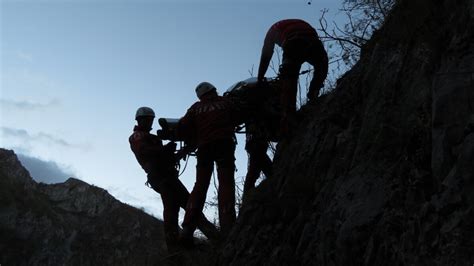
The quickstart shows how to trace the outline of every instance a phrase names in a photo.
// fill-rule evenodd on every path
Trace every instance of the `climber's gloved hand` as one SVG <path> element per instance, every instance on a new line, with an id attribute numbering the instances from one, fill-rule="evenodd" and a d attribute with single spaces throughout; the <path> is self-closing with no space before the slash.
<path id="1" fill-rule="evenodd" d="M 161 129 L 157 130 L 157 133 L 156 133 L 158 137 L 159 138 L 163 140 L 164 140 L 168 137 L 166 131 L 165 131 Z"/>
<path id="2" fill-rule="evenodd" d="M 308 91 L 307 96 L 307 101 L 310 102 L 314 102 L 316 100 L 317 96 L 315 96 L 313 91 L 309 90 L 311 91 Z"/>
<path id="3" fill-rule="evenodd" d="M 187 153 L 186 149 L 180 149 L 182 150 L 178 150 L 175 156 L 177 162 L 179 162 L 182 158 L 184 161 L 187 155 Z"/>
<path id="4" fill-rule="evenodd" d="M 308 102 L 314 102 L 318 97 L 321 89 L 324 85 L 324 83 L 318 86 L 312 87 L 308 90 L 307 97 Z"/>
<path id="5" fill-rule="evenodd" d="M 174 153 L 174 152 L 176 149 L 176 143 L 174 142 L 169 142 L 165 145 L 165 149 Z"/>

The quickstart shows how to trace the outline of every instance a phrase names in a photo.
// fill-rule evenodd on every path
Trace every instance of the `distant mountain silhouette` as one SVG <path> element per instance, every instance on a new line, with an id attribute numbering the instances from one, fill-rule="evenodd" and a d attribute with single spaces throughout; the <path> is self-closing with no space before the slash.
<path id="1" fill-rule="evenodd" d="M 160 265 L 167 253 L 162 226 L 162 222 L 133 207 L 121 203 L 104 190 L 71 177 L 65 182 L 52 185 L 38 184 L 33 180 L 12 151 L 0 149 L 0 264 L 5 265 Z"/>
<path id="2" fill-rule="evenodd" d="M 68 170 L 62 168 L 56 163 L 52 161 L 46 161 L 30 156 L 23 154 L 17 154 L 18 159 L 19 159 L 24 167 L 28 169 L 32 177 L 35 181 L 44 183 L 48 184 L 55 183 L 60 183 L 66 181 L 69 176 L 72 176 L 72 173 L 66 173 Z"/>

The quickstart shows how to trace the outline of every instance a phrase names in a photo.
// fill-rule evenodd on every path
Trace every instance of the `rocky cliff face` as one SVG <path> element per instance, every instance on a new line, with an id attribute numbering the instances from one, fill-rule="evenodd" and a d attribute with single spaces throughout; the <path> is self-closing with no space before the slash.
<path id="1" fill-rule="evenodd" d="M 292 137 L 278 144 L 273 179 L 265 181 L 246 198 L 236 225 L 225 243 L 219 247 L 207 247 L 193 255 L 184 254 L 180 264 L 208 265 L 216 261 L 220 265 L 472 265 L 474 260 L 474 2 L 470 0 L 400 0 L 383 27 L 364 48 L 360 62 L 340 80 L 335 91 L 299 111 L 299 126 Z M 140 211 L 116 201 L 104 190 L 71 178 L 63 184 L 47 185 L 35 183 L 11 151 L 0 150 L 0 265 L 30 264 L 35 265 L 159 265 L 165 252 L 161 223 Z"/>
<path id="2" fill-rule="evenodd" d="M 237 224 L 219 256 L 219 265 L 472 265 L 474 261 L 474 5 L 473 0 L 406 0 L 399 2 L 381 30 L 377 32 L 363 50 L 360 62 L 339 81 L 335 91 L 301 110 L 301 122 L 292 138 L 279 143 L 275 159 L 275 177 L 271 180 L 265 180 L 244 203 Z"/>
<path id="3" fill-rule="evenodd" d="M 163 264 L 163 259 L 167 253 L 161 221 L 116 200 L 103 189 L 89 185 L 82 181 L 71 178 L 63 183 L 51 185 L 39 184 L 32 180 L 28 172 L 21 165 L 16 156 L 12 151 L 0 149 L 0 265 L 158 265 Z"/>

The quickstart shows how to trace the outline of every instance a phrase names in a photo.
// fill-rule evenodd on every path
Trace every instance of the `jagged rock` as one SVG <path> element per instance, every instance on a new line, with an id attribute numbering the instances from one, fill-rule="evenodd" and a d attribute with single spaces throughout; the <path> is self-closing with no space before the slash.
<path id="1" fill-rule="evenodd" d="M 321 98 L 314 105 L 306 106 L 300 111 L 301 121 L 293 136 L 278 145 L 274 163 L 274 178 L 263 182 L 244 203 L 238 221 L 219 257 L 219 265 L 470 265 L 474 262 L 474 137 L 474 2 L 470 0 L 419 1 L 401 0 L 396 6 L 384 25 L 364 48 L 359 63 L 339 81 L 335 91 Z"/>
<path id="2" fill-rule="evenodd" d="M 167 254 L 162 222 L 132 207 L 118 201 L 104 190 L 73 178 L 69 178 L 66 182 L 52 185 L 38 184 L 32 180 L 27 170 L 23 168 L 13 151 L 0 149 L 0 265 L 164 265 Z"/>

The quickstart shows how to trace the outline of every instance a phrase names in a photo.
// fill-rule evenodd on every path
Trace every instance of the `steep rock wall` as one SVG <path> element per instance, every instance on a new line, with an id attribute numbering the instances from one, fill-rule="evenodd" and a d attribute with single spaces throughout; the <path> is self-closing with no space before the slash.
<path id="1" fill-rule="evenodd" d="M 219 256 L 219 265 L 471 265 L 474 261 L 474 105 L 474 3 L 470 0 L 415 1 L 407 0 L 398 3 L 384 25 L 364 48 L 359 63 L 339 81 L 336 90 L 300 111 L 301 121 L 293 136 L 279 144 L 275 158 L 275 177 L 271 180 L 265 180 L 245 201 L 236 225 Z"/>

